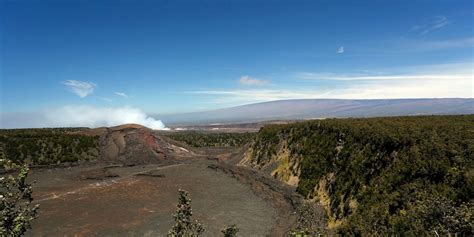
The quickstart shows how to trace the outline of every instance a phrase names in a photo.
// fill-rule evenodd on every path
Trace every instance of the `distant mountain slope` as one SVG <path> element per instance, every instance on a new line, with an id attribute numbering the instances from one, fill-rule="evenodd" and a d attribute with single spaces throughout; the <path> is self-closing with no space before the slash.
<path id="1" fill-rule="evenodd" d="M 159 118 L 167 124 L 180 123 L 209 123 L 242 122 L 248 122 L 283 119 L 302 119 L 319 118 L 342 117 L 368 117 L 391 116 L 416 115 L 470 114 L 474 114 L 474 99 L 467 99 L 453 98 L 451 99 L 388 99 L 366 100 L 321 99 L 284 100 L 252 104 L 228 108 L 209 111 L 171 115 L 160 115 Z"/>

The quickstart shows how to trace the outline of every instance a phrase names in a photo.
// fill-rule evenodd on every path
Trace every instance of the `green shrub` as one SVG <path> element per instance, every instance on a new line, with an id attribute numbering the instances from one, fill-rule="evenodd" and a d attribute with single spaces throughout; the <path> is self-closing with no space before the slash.
<path id="1" fill-rule="evenodd" d="M 191 206 L 191 200 L 187 191 L 179 189 L 179 195 L 176 213 L 173 215 L 174 221 L 175 219 L 175 224 L 169 232 L 168 231 L 168 236 L 173 237 L 196 237 L 201 235 L 205 230 L 204 226 L 197 220 L 192 220 L 192 216 L 193 214 Z"/>
<path id="2" fill-rule="evenodd" d="M 23 236 L 27 230 L 31 228 L 31 221 L 37 217 L 38 205 L 34 206 L 31 206 L 32 200 L 33 202 L 31 185 L 26 182 L 26 179 L 28 175 L 28 168 L 26 165 L 21 168 L 17 177 L 12 176 L 2 177 L 0 179 L 0 236 Z"/>
<path id="3" fill-rule="evenodd" d="M 221 231 L 224 235 L 224 237 L 236 237 L 239 230 L 236 225 L 231 225 L 229 226 L 228 226 L 221 230 Z"/>

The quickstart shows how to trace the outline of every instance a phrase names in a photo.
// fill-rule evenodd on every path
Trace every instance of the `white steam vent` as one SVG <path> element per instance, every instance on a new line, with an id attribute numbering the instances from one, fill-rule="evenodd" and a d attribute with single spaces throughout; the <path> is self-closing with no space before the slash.
<path id="1" fill-rule="evenodd" d="M 80 106 L 67 106 L 56 109 L 48 110 L 44 111 L 44 119 L 43 126 L 50 127 L 97 127 L 106 126 L 108 127 L 131 123 L 138 124 L 152 129 L 161 130 L 168 130 L 162 122 L 149 116 L 139 109 L 130 107 L 99 107 L 82 105 Z"/>

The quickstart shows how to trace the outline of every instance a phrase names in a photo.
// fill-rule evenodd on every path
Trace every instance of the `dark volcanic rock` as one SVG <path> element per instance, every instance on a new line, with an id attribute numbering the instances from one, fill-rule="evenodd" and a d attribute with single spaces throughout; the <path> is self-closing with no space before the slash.
<path id="1" fill-rule="evenodd" d="M 87 131 L 88 134 L 100 136 L 100 161 L 112 163 L 118 163 L 128 165 L 169 162 L 173 160 L 173 153 L 176 147 L 170 144 L 159 135 L 158 135 L 152 130 L 143 126 L 134 124 L 129 124 L 108 128 L 98 128 Z"/>
<path id="2" fill-rule="evenodd" d="M 105 168 L 101 168 L 103 169 L 97 169 L 81 172 L 80 176 L 79 177 L 80 180 L 103 180 L 105 179 L 119 177 L 119 175 L 114 173 L 109 170 Z"/>
<path id="3" fill-rule="evenodd" d="M 164 178 L 165 176 L 164 174 L 158 173 L 158 170 L 152 170 L 150 171 L 136 174 L 135 176 L 138 176 L 151 177 Z"/>

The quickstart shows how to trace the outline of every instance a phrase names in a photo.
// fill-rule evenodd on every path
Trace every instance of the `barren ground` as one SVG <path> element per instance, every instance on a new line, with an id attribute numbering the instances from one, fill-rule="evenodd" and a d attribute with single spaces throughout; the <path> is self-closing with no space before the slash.
<path id="1" fill-rule="evenodd" d="M 33 169 L 31 173 L 31 179 L 36 181 L 34 188 L 35 203 L 40 204 L 39 218 L 34 221 L 32 230 L 28 232 L 28 236 L 165 236 L 173 223 L 172 215 L 176 208 L 178 189 L 182 188 L 190 192 L 195 218 L 200 220 L 206 227 L 205 236 L 222 236 L 220 229 L 227 225 L 235 224 L 240 228 L 239 236 L 279 236 L 286 232 L 294 220 L 293 209 L 288 190 L 250 171 L 220 162 L 214 158 L 227 159 L 229 150 L 202 150 L 190 156 L 178 158 L 174 164 L 159 165 L 151 164 L 132 166 L 97 164 L 89 164 L 67 168 Z"/>

